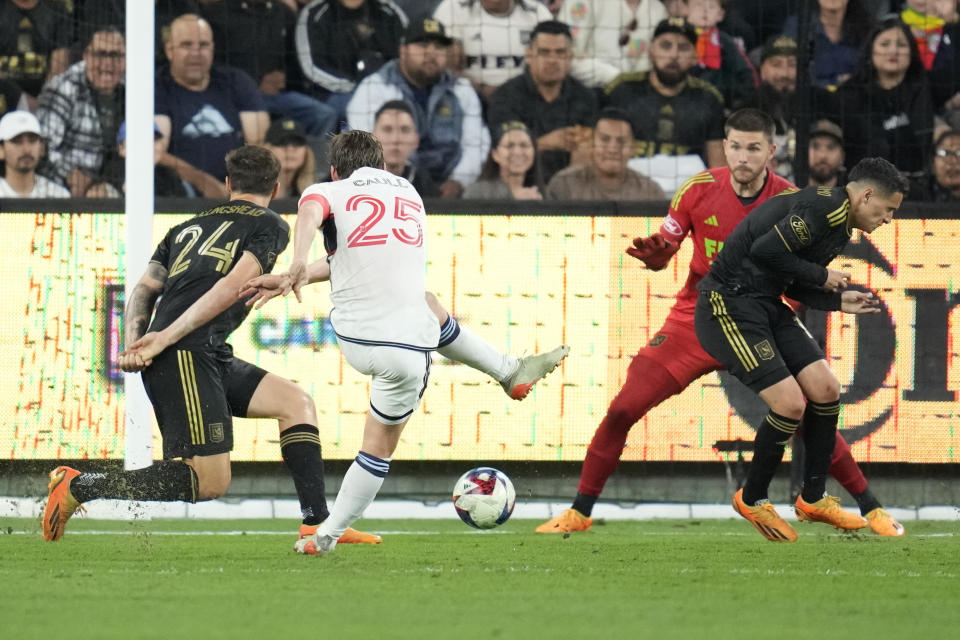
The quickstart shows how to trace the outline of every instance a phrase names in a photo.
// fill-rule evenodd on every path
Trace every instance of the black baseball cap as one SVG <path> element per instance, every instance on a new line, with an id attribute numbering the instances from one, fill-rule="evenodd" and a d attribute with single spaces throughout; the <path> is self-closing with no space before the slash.
<path id="1" fill-rule="evenodd" d="M 446 35 L 444 25 L 440 22 L 431 18 L 427 18 L 410 24 L 404 34 L 402 40 L 404 44 L 433 41 L 445 46 L 451 45 L 453 40 Z"/>
<path id="2" fill-rule="evenodd" d="M 676 33 L 686 37 L 696 47 L 698 36 L 695 27 L 684 18 L 680 17 L 672 17 L 662 20 L 656 27 L 653 36 L 654 39 L 665 33 Z"/>
<path id="3" fill-rule="evenodd" d="M 769 58 L 776 56 L 785 56 L 796 57 L 798 53 L 798 48 L 796 40 L 789 36 L 779 35 L 781 36 L 775 36 L 767 41 L 762 50 L 761 59 L 761 64 Z"/>
<path id="4" fill-rule="evenodd" d="M 295 120 L 289 119 L 282 119 L 273 122 L 268 129 L 265 136 L 265 141 L 269 144 L 276 146 L 284 146 L 288 144 L 301 145 L 305 145 L 307 141 L 305 130 Z"/>

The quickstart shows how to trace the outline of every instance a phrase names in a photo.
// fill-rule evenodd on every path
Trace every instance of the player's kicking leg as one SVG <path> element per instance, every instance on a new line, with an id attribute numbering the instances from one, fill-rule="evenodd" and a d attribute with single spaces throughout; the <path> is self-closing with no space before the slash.
<path id="1" fill-rule="evenodd" d="M 456 321 L 442 306 L 432 293 L 427 292 L 425 297 L 431 309 L 437 317 L 441 327 L 441 334 L 437 351 L 449 359 L 465 364 L 488 375 L 498 381 L 506 393 L 515 400 L 523 400 L 535 384 L 558 366 L 569 353 L 570 347 L 563 344 L 549 352 L 518 358 L 499 352 L 490 344 Z"/>
<path id="2" fill-rule="evenodd" d="M 329 515 L 325 496 L 324 467 L 314 402 L 312 397 L 291 381 L 268 372 L 259 383 L 249 400 L 245 417 L 258 418 L 277 418 L 279 427 L 281 455 L 293 479 L 301 508 L 302 519 L 298 539 L 310 537 L 315 533 L 318 527 Z M 347 528 L 337 542 L 351 544 L 379 544 L 383 539 L 379 536 Z M 228 395 L 245 396 L 241 391 L 232 395 L 228 388 Z M 235 375 L 232 379 L 243 380 L 244 375 Z M 235 361 L 242 367 L 246 363 Z"/>

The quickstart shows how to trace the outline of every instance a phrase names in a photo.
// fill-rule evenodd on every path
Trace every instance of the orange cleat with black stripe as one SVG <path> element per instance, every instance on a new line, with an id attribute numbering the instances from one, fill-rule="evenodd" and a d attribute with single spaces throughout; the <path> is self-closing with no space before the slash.
<path id="1" fill-rule="evenodd" d="M 769 540 L 776 542 L 792 542 L 797 540 L 797 533 L 789 524 L 778 515 L 772 504 L 768 501 L 758 506 L 750 506 L 745 504 L 742 499 L 743 490 L 739 489 L 734 496 L 732 501 L 735 511 L 744 518 L 753 524 L 762 535 Z"/>
<path id="2" fill-rule="evenodd" d="M 79 510 L 82 514 L 84 509 L 70 492 L 70 482 L 81 473 L 67 466 L 60 466 L 50 472 L 49 493 L 43 516 L 43 538 L 48 541 L 58 541 L 62 536 L 67 522 L 72 515 Z"/>

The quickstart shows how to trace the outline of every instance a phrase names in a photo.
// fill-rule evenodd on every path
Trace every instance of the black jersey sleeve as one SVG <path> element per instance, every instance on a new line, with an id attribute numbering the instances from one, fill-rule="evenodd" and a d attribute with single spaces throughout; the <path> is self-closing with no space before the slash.
<path id="1" fill-rule="evenodd" d="M 825 311 L 837 311 L 841 310 L 841 293 L 830 292 L 823 289 L 806 286 L 798 283 L 787 288 L 784 294 L 786 297 L 800 302 L 808 307 Z"/>
<path id="2" fill-rule="evenodd" d="M 168 232 L 157 246 L 152 256 L 150 261 L 158 263 L 165 267 L 169 267 L 168 261 L 170 256 L 170 232 Z"/>
<path id="3" fill-rule="evenodd" d="M 262 274 L 269 273 L 275 264 L 277 256 L 285 249 L 289 241 L 289 226 L 281 217 L 274 215 L 266 215 L 261 218 L 262 222 L 246 244 L 243 250 L 250 253 L 256 258 L 260 265 Z"/>
<path id="4" fill-rule="evenodd" d="M 793 203 L 787 213 L 777 221 L 771 229 L 757 238 L 752 244 L 750 250 L 751 257 L 758 263 L 770 270 L 809 286 L 818 286 L 826 282 L 828 273 L 826 267 L 799 257 L 796 252 L 809 247 L 818 241 L 822 235 L 828 231 L 825 227 L 823 217 L 818 211 L 803 199 Z"/>

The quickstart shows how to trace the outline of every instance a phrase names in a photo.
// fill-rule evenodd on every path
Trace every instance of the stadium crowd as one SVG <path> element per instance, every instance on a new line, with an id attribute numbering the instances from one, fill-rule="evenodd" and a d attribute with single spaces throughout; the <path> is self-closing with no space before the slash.
<path id="1" fill-rule="evenodd" d="M 346 128 L 372 130 L 384 146 L 389 170 L 414 182 L 425 196 L 446 198 L 663 200 L 698 171 L 725 165 L 721 144 L 724 118 L 741 106 L 758 107 L 776 119 L 778 151 L 771 168 L 786 179 L 794 179 L 798 113 L 806 113 L 810 183 L 843 184 L 846 169 L 867 155 L 889 158 L 912 183 L 909 199 L 940 202 L 960 200 L 960 17 L 957 0 L 812 0 L 810 28 L 799 28 L 800 0 L 156 0 L 155 154 L 157 195 L 225 197 L 223 155 L 244 144 L 264 144 L 281 158 L 285 195 L 294 196 L 312 181 L 327 179 L 326 143 L 331 134 Z M 3 160 L 0 197 L 117 197 L 124 191 L 125 7 L 124 0 L 0 0 L 0 142 Z M 797 96 L 799 33 L 810 36 L 809 91 Z"/>

